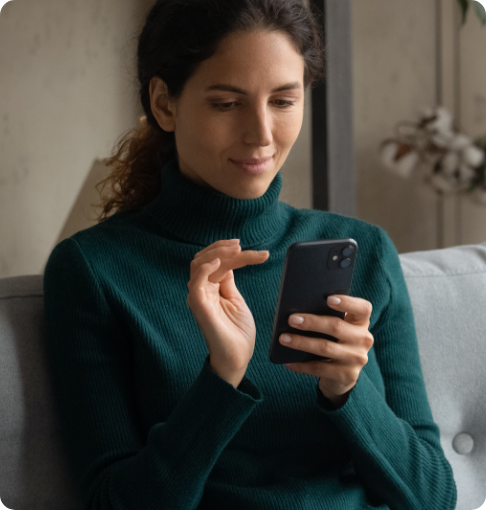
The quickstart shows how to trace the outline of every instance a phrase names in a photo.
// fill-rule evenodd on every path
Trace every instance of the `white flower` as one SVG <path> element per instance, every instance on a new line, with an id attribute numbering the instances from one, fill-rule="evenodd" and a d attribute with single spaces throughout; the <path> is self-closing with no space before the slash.
<path id="1" fill-rule="evenodd" d="M 444 148 L 450 148 L 451 146 L 452 141 L 454 138 L 454 134 L 451 130 L 450 132 L 446 132 L 434 133 L 430 135 L 430 139 L 437 147 Z"/>
<path id="2" fill-rule="evenodd" d="M 454 131 L 453 124 L 453 116 L 445 107 L 425 108 L 422 116 L 417 123 L 401 123 L 400 127 L 409 126 L 408 131 L 399 134 L 398 139 L 389 139 L 382 142 L 380 152 L 383 163 L 390 170 L 404 178 L 408 178 L 419 163 L 424 180 L 430 184 L 436 191 L 448 194 L 469 191 L 473 183 L 479 177 L 478 170 L 486 161 L 486 149 L 482 147 L 482 142 L 475 145 L 472 138 L 464 134 Z M 475 201 L 486 205 L 486 178 L 482 184 L 472 192 L 472 197 Z"/>
<path id="3" fill-rule="evenodd" d="M 381 160 L 388 169 L 404 178 L 409 178 L 419 159 L 418 153 L 411 148 L 397 159 L 397 155 L 400 149 L 403 148 L 403 144 L 395 141 L 390 141 L 384 143 L 381 149 Z"/>
<path id="4" fill-rule="evenodd" d="M 429 109 L 431 108 L 425 110 L 425 119 L 430 118 L 431 120 L 426 123 L 426 129 L 434 132 L 438 134 L 446 135 L 450 133 L 452 129 L 453 118 L 450 112 L 444 107 L 437 107 L 439 108 Z"/>
<path id="5" fill-rule="evenodd" d="M 395 161 L 395 157 L 398 151 L 399 143 L 395 141 L 387 141 L 389 142 L 384 142 L 381 148 L 380 152 L 382 161 L 385 165 L 388 168 L 393 165 Z"/>
<path id="6" fill-rule="evenodd" d="M 458 152 L 454 151 L 449 151 L 443 158 L 440 164 L 441 170 L 442 168 L 443 173 L 451 177 L 458 168 L 460 162 L 459 160 L 459 156 Z"/>
<path id="7" fill-rule="evenodd" d="M 479 149 L 476 145 L 470 145 L 463 150 L 462 155 L 464 160 L 469 166 L 474 167 L 478 167 L 483 163 L 485 155 L 483 150 Z"/>
<path id="8" fill-rule="evenodd" d="M 451 141 L 450 146 L 451 150 L 462 150 L 471 145 L 472 145 L 473 142 L 471 138 L 463 134 L 457 133 L 453 138 Z"/>

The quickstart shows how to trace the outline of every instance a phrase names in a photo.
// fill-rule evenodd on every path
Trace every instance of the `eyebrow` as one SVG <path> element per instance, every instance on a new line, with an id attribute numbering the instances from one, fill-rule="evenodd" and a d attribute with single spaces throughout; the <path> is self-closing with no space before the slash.
<path id="1" fill-rule="evenodd" d="M 216 84 L 206 88 L 206 91 L 218 90 L 227 91 L 233 92 L 241 94 L 248 95 L 248 92 L 240 88 L 227 84 Z M 276 88 L 271 91 L 273 93 L 287 90 L 300 89 L 301 87 L 300 82 L 291 82 Z"/>

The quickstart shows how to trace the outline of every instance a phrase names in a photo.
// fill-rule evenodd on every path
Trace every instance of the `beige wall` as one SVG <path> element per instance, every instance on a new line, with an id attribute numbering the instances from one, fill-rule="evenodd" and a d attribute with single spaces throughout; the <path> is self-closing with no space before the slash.
<path id="1" fill-rule="evenodd" d="M 99 199 L 92 182 L 98 182 L 104 171 L 100 160 L 108 154 L 117 138 L 136 123 L 141 112 L 135 82 L 135 61 L 136 37 L 151 0 L 16 0 L 5 5 L 0 16 L 0 180 L 0 277 L 41 273 L 52 249 L 59 240 L 94 223 L 89 204 Z M 392 134 L 393 127 L 398 120 L 415 118 L 421 107 L 436 104 L 436 60 L 435 3 L 418 0 L 352 0 L 355 145 L 357 170 L 359 218 L 384 226 L 401 252 L 436 248 L 437 244 L 437 202 L 434 192 L 417 179 L 405 181 L 385 170 L 378 157 L 378 142 Z M 457 0 L 443 0 L 443 74 L 441 78 L 446 105 L 458 112 L 465 132 L 475 136 L 486 132 L 486 68 L 481 63 L 485 53 L 486 31 L 472 14 L 458 38 L 460 65 L 454 59 L 454 12 Z M 308 90 L 303 128 L 282 170 L 284 183 L 280 199 L 297 207 L 312 208 L 311 179 L 311 95 Z M 446 245 L 486 241 L 486 207 L 474 205 L 466 199 L 446 201 L 443 213 L 446 230 Z M 460 72 L 460 89 L 456 88 L 456 69 Z"/>
<path id="2" fill-rule="evenodd" d="M 136 38 L 144 13 L 154 2 L 150 0 L 16 0 L 5 5 L 0 16 L 0 193 L 0 277 L 42 273 L 49 254 L 60 240 L 92 224 L 95 210 L 89 206 L 100 198 L 93 186 L 106 172 L 100 160 L 110 152 L 115 141 L 123 132 L 135 126 L 141 111 L 135 86 L 135 64 Z M 282 170 L 284 181 L 281 199 L 298 207 L 311 207 L 310 128 L 310 92 L 306 97 L 306 111 L 301 134 Z"/>
<path id="3" fill-rule="evenodd" d="M 473 137 L 486 135 L 486 26 L 482 26 L 474 14 L 470 13 L 468 19 L 467 26 L 461 29 L 458 44 L 459 61 L 457 66 L 460 79 L 457 92 L 459 97 L 458 114 L 464 130 Z M 461 244 L 486 242 L 486 206 L 478 205 L 464 198 L 460 202 L 460 206 L 456 216 L 461 229 L 457 234 L 457 242 Z"/>
<path id="4" fill-rule="evenodd" d="M 136 119 L 135 96 L 129 67 L 133 46 L 132 39 L 138 29 L 141 8 L 132 0 L 16 0 L 5 5 L 0 16 L 0 195 L 0 277 L 41 273 L 76 198 L 96 160 L 105 156 L 120 133 L 131 127 Z"/>
<path id="5" fill-rule="evenodd" d="M 472 136 L 486 134 L 486 68 L 483 64 L 486 51 L 486 29 L 481 26 L 474 13 L 470 12 L 466 26 L 461 28 L 457 0 L 441 0 L 442 38 L 439 49 L 436 44 L 436 3 L 419 0 L 352 0 L 355 146 L 356 150 L 358 192 L 358 215 L 363 219 L 380 225 L 387 230 L 400 252 L 438 248 L 438 220 L 442 219 L 444 226 L 444 246 L 482 242 L 486 241 L 486 206 L 476 205 L 466 198 L 447 198 L 441 210 L 435 194 L 416 174 L 409 182 L 385 170 L 379 158 L 378 147 L 382 140 L 393 135 L 395 124 L 401 120 L 415 120 L 422 107 L 436 105 L 438 84 L 443 92 L 443 104 L 456 114 L 463 132 Z M 436 66 L 438 59 L 442 65 L 442 74 L 437 77 Z"/>
<path id="6" fill-rule="evenodd" d="M 434 193 L 415 180 L 406 181 L 384 169 L 379 158 L 378 147 L 380 141 L 392 135 L 394 125 L 398 120 L 413 119 L 420 107 L 435 104 L 435 40 L 434 29 L 435 17 L 434 2 L 419 0 L 352 0 L 354 99 L 354 120 L 358 199 L 358 214 L 360 218 L 382 226 L 386 229 L 400 251 L 410 251 L 416 249 L 431 249 L 435 247 L 436 202 Z"/>

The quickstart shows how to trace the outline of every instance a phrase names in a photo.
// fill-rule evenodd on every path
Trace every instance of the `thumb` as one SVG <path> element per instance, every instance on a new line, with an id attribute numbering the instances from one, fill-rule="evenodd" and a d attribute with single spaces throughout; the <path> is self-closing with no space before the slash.
<path id="1" fill-rule="evenodd" d="M 229 299 L 237 300 L 242 299 L 241 295 L 236 286 L 235 283 L 233 270 L 229 270 L 224 278 L 220 282 L 220 293 L 225 299 Z"/>

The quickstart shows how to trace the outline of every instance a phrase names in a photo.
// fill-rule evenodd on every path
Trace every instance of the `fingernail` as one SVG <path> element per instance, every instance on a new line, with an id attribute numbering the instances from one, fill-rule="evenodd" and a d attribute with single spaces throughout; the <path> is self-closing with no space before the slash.
<path id="1" fill-rule="evenodd" d="M 291 337 L 289 335 L 283 334 L 281 337 L 281 341 L 285 343 L 290 343 L 291 341 Z"/>
<path id="2" fill-rule="evenodd" d="M 267 254 L 268 252 L 268 250 L 262 250 L 257 252 L 259 253 L 257 254 Z"/>
<path id="3" fill-rule="evenodd" d="M 289 322 L 292 324 L 301 324 L 304 322 L 304 318 L 300 316 L 292 316 L 289 318 Z"/>
<path id="4" fill-rule="evenodd" d="M 328 303 L 331 304 L 337 305 L 338 304 L 341 302 L 341 299 L 337 297 L 333 296 L 329 296 L 331 297 L 328 297 Z"/>
<path id="5" fill-rule="evenodd" d="M 232 239 L 227 241 L 229 242 L 227 243 L 231 244 L 235 244 L 239 242 L 239 239 Z"/>

